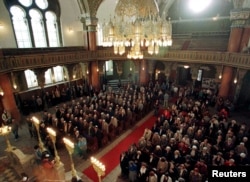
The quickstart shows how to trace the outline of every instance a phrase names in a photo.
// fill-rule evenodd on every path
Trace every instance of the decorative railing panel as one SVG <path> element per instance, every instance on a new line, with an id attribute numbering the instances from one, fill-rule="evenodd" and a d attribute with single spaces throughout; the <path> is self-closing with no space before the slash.
<path id="1" fill-rule="evenodd" d="M 102 49 L 95 51 L 88 51 L 83 49 L 79 49 L 67 51 L 57 51 L 51 50 L 51 53 L 47 51 L 44 54 L 42 50 L 40 52 L 36 51 L 33 55 L 31 50 L 28 54 L 23 54 L 17 53 L 16 56 L 13 52 L 11 55 L 5 54 L 4 50 L 0 50 L 2 53 L 0 57 L 0 73 L 24 70 L 29 68 L 33 68 L 50 67 L 58 65 L 65 65 L 75 63 L 91 61 L 102 60 L 127 60 L 126 55 L 115 55 L 112 48 L 108 49 Z M 221 52 L 199 51 L 168 51 L 162 52 L 158 55 L 150 55 L 144 52 L 144 60 L 155 60 L 187 63 L 211 64 L 220 65 L 225 65 L 245 69 L 250 69 L 250 54 L 237 53 Z"/>

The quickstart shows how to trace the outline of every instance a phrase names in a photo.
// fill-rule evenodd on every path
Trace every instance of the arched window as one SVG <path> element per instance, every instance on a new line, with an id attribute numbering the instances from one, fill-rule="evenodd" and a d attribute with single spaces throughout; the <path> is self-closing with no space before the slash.
<path id="1" fill-rule="evenodd" d="M 12 17 L 12 21 L 15 32 L 18 48 L 23 48 L 32 47 L 32 45 L 29 30 L 26 15 L 25 11 L 20 7 L 18 6 L 12 6 L 10 9 L 10 10 Z"/>
<path id="2" fill-rule="evenodd" d="M 50 84 L 54 83 L 53 82 L 53 77 L 51 69 L 48 69 L 45 73 L 45 85 Z"/>
<path id="3" fill-rule="evenodd" d="M 33 9 L 32 8 L 29 12 L 31 19 L 31 23 L 33 32 L 36 32 L 33 34 L 35 43 L 35 47 L 47 47 L 45 33 L 44 25 L 41 13 L 37 10 Z"/>
<path id="4" fill-rule="evenodd" d="M 38 0 L 16 0 L 8 1 L 10 0 L 5 0 L 5 3 L 8 8 L 10 12 L 11 17 L 17 43 L 18 48 L 44 47 L 58 47 L 63 44 L 61 42 L 60 31 L 60 26 L 58 25 L 60 13 L 60 7 L 58 1 Z M 50 4 L 54 4 L 50 6 Z"/>
<path id="5" fill-rule="evenodd" d="M 45 73 L 45 85 L 52 84 L 58 82 L 64 81 L 64 74 L 63 67 L 61 66 L 58 66 L 54 67 L 50 69 L 48 69 Z"/>
<path id="6" fill-rule="evenodd" d="M 56 15 L 52 12 L 48 11 L 50 12 L 46 12 L 45 17 L 46 15 L 46 19 L 47 29 L 49 33 L 48 35 L 49 37 L 49 43 L 50 47 L 59 47 L 60 43 L 59 42 L 59 37 L 57 24 L 56 19 Z"/>
<path id="7" fill-rule="evenodd" d="M 30 88 L 37 87 L 38 85 L 37 77 L 36 76 L 34 72 L 30 70 L 25 70 L 24 74 L 25 72 L 26 83 L 27 81 L 27 87 Z"/>
<path id="8" fill-rule="evenodd" d="M 53 67 L 54 78 L 55 82 L 65 81 L 64 80 L 64 71 L 62 66 L 55 66 L 57 67 Z"/>

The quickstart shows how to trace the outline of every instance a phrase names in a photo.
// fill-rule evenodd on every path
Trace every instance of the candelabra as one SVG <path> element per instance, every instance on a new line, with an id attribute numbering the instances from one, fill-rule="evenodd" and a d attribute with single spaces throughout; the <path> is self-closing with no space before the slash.
<path id="1" fill-rule="evenodd" d="M 11 131 L 11 127 L 7 126 L 4 126 L 0 128 L 0 134 L 1 136 L 5 136 L 5 140 L 6 140 L 7 147 L 6 151 L 10 151 L 14 148 L 13 147 L 10 143 L 9 138 L 8 140 L 8 136 Z"/>
<path id="2" fill-rule="evenodd" d="M 101 182 L 101 176 L 104 176 L 105 174 L 105 169 L 106 171 L 105 166 L 105 165 L 100 162 L 100 161 L 93 157 L 91 157 L 91 162 L 93 166 L 93 167 L 96 172 L 97 173 L 99 182 Z"/>
<path id="3" fill-rule="evenodd" d="M 37 132 L 38 138 L 39 146 L 43 152 L 44 151 L 45 151 L 44 145 L 41 139 L 40 132 L 40 121 L 34 116 L 33 115 L 32 120 L 33 122 Z"/>
<path id="4" fill-rule="evenodd" d="M 56 130 L 55 132 L 52 128 L 48 127 L 47 130 L 48 133 L 51 140 L 52 140 L 54 150 L 55 158 L 55 163 L 56 161 L 55 165 L 57 166 L 60 166 L 61 164 L 60 158 L 57 151 L 55 143 L 56 143 Z"/>
<path id="5" fill-rule="evenodd" d="M 73 177 L 77 177 L 77 173 L 75 169 L 73 160 L 72 155 L 74 151 L 74 143 L 72 142 L 68 139 L 64 137 L 63 140 L 64 143 L 68 152 L 70 157 L 71 167 L 72 175 Z"/>

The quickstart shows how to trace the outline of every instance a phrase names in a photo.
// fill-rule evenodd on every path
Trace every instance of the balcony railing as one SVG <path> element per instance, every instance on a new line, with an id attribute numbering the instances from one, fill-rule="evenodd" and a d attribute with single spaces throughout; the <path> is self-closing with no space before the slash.
<path id="1" fill-rule="evenodd" d="M 0 73 L 4 73 L 14 71 L 18 71 L 25 70 L 31 68 L 35 68 L 50 67 L 58 65 L 76 64 L 80 62 L 94 61 L 99 60 L 125 60 L 127 59 L 125 54 L 121 56 L 119 55 L 115 55 L 112 48 L 101 48 L 95 51 L 89 51 L 82 48 L 71 49 L 67 49 L 63 52 L 62 49 L 54 49 L 52 48 L 45 51 L 43 49 L 37 50 L 36 48 L 33 52 L 30 48 L 28 52 L 23 51 L 22 53 L 16 49 L 11 51 L 3 49 L 0 49 Z M 208 51 L 197 51 L 163 50 L 157 55 L 150 55 L 144 52 L 144 60 L 156 60 L 173 62 L 206 64 L 223 65 L 235 67 L 243 69 L 250 69 L 250 55 L 241 53 L 218 52 Z"/>

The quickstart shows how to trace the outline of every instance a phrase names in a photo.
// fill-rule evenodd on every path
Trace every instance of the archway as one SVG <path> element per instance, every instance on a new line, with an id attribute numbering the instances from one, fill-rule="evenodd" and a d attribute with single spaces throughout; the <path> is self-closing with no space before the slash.
<path id="1" fill-rule="evenodd" d="M 248 110 L 250 110 L 250 94 L 249 96 L 250 90 L 250 71 L 247 71 L 244 77 L 243 78 L 242 85 L 240 90 L 239 97 L 237 102 L 238 102 L 239 107 L 243 109 L 244 108 Z"/>

